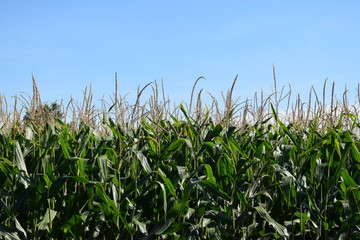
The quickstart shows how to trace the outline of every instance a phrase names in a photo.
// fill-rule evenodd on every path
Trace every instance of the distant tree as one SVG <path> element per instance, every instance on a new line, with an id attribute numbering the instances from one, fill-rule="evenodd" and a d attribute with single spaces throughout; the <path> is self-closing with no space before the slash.
<path id="1" fill-rule="evenodd" d="M 61 110 L 61 106 L 59 104 L 55 103 L 51 103 L 50 106 L 46 104 L 45 103 L 44 109 L 46 113 L 49 117 L 57 118 L 58 119 L 62 119 L 63 115 L 63 114 Z"/>
<path id="2" fill-rule="evenodd" d="M 27 124 L 33 121 L 38 122 L 44 122 L 51 121 L 55 119 L 60 119 L 60 121 L 63 117 L 63 114 L 61 110 L 61 106 L 55 102 L 52 103 L 43 105 L 34 110 L 35 109 L 31 109 L 27 111 L 23 119 L 26 125 Z"/>

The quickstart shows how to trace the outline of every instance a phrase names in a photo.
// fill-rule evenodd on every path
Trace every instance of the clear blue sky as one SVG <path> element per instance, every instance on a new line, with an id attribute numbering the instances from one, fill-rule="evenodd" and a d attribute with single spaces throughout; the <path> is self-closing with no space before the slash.
<path id="1" fill-rule="evenodd" d="M 219 97 L 221 91 L 226 91 L 230 87 L 235 76 L 239 75 L 234 95 L 243 99 L 252 97 L 255 91 L 263 90 L 270 93 L 273 85 L 272 66 L 276 65 L 278 86 L 291 84 L 294 92 L 302 94 L 306 98 L 312 85 L 321 92 L 323 82 L 327 77 L 329 82 L 335 81 L 340 95 L 346 84 L 350 92 L 354 95 L 360 79 L 360 1 L 283 1 L 213 1 L 209 0 L 177 1 L 154 0 L 150 1 L 25 1 L 1 0 L 0 6 L 0 93 L 9 98 L 22 92 L 32 93 L 31 74 L 34 73 L 43 100 L 52 101 L 74 97 L 79 100 L 85 87 L 92 83 L 95 101 L 103 95 L 108 96 L 114 91 L 114 73 L 118 72 L 119 88 L 121 95 L 128 93 L 130 101 L 135 96 L 138 86 L 142 87 L 149 82 L 164 79 L 166 93 L 174 101 L 189 100 L 194 81 L 201 75 L 207 78 L 199 82 L 198 89 L 204 88 L 204 96 L 209 92 Z"/>

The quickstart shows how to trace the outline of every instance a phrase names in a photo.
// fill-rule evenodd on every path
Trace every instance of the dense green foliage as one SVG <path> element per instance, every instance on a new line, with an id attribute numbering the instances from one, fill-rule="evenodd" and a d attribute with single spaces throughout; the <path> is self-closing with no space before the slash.
<path id="1" fill-rule="evenodd" d="M 67 125 L 59 120 L 40 128 L 34 124 L 29 125 L 22 131 L 0 132 L 0 237 L 7 239 L 258 239 L 274 239 L 278 238 L 293 239 L 360 239 L 360 164 L 359 141 L 353 133 L 335 126 L 325 131 L 319 131 L 316 120 L 304 128 L 283 124 L 278 118 L 273 108 L 272 118 L 241 128 L 230 125 L 224 117 L 222 122 L 214 124 L 209 113 L 200 120 L 193 120 L 182 107 L 182 120 L 175 117 L 154 121 L 145 117 L 139 126 L 128 131 L 109 117 L 102 122 L 112 132 L 106 136 L 100 134 L 88 125 L 81 125 L 77 131 L 70 131 Z M 360 127 L 356 118 L 352 118 L 355 128 Z"/>

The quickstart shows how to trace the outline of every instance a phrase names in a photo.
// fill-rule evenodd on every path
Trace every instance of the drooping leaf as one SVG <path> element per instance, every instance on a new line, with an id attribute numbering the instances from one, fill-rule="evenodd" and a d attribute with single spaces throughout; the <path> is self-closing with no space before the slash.
<path id="1" fill-rule="evenodd" d="M 0 236 L 2 239 L 17 240 L 21 240 L 20 237 L 19 237 L 17 232 L 12 230 L 12 229 L 6 226 L 1 223 L 0 224 Z"/>
<path id="2" fill-rule="evenodd" d="M 142 166 L 146 172 L 147 173 L 153 172 L 152 171 L 152 170 L 149 164 L 147 159 L 143 154 L 142 152 L 138 151 L 135 152 L 135 153 Z"/>
<path id="3" fill-rule="evenodd" d="M 169 145 L 165 150 L 163 156 L 162 154 L 162 159 L 166 159 L 168 156 L 172 155 L 182 147 L 185 142 L 186 142 L 184 138 L 179 138 Z"/>
<path id="4" fill-rule="evenodd" d="M 254 208 L 262 218 L 272 226 L 280 236 L 285 237 L 285 238 L 290 236 L 285 226 L 282 225 L 275 221 L 263 207 L 259 205 L 259 206 L 254 207 Z"/>
<path id="5" fill-rule="evenodd" d="M 354 205 L 357 206 L 358 210 L 360 210 L 360 205 L 359 207 L 360 201 L 360 185 L 356 183 L 350 175 L 347 169 L 343 169 L 345 170 L 342 170 L 341 175 L 344 180 L 345 185 L 349 191 L 353 194 L 355 203 Z"/>
<path id="6" fill-rule="evenodd" d="M 21 171 L 19 175 L 21 176 L 20 179 L 20 181 L 24 184 L 25 188 L 27 188 L 29 184 L 27 167 L 26 166 L 23 154 L 21 148 L 21 147 L 18 141 L 16 141 L 15 150 L 15 157 L 16 165 L 19 169 Z"/>
<path id="7" fill-rule="evenodd" d="M 53 210 L 49 208 L 48 208 L 45 213 L 45 214 L 42 218 L 42 219 L 37 225 L 38 229 L 43 230 L 49 230 L 49 224 L 51 224 L 56 216 L 57 212 L 58 211 Z"/>
<path id="8" fill-rule="evenodd" d="M 162 179 L 172 195 L 176 198 L 177 198 L 177 197 L 174 186 L 173 185 L 169 178 L 168 178 L 160 171 L 156 171 L 156 172 Z"/>

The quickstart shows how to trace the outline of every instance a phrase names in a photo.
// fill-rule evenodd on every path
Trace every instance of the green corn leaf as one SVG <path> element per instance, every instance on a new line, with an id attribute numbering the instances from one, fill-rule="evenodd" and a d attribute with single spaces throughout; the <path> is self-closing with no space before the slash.
<path id="1" fill-rule="evenodd" d="M 172 233 L 173 235 L 177 236 L 176 232 L 177 233 L 178 233 L 182 231 L 185 227 L 191 226 L 192 225 L 186 222 L 182 222 L 184 223 L 173 223 L 170 227 L 166 228 L 168 229 L 161 234 L 165 237 L 167 236 L 171 236 Z"/>
<path id="2" fill-rule="evenodd" d="M 281 181 L 281 185 L 280 185 L 283 192 L 285 201 L 288 206 L 289 207 L 295 206 L 294 205 L 294 200 L 296 195 L 295 188 L 293 181 L 293 177 L 289 176 L 283 176 Z"/>
<path id="3" fill-rule="evenodd" d="M 334 140 L 333 146 L 334 145 L 336 151 L 340 158 L 342 157 L 340 144 L 338 139 L 336 137 Z"/>
<path id="4" fill-rule="evenodd" d="M 164 216 L 161 221 L 157 224 L 154 227 L 150 232 L 148 236 L 144 239 L 152 239 L 151 237 L 154 235 L 160 235 L 164 233 L 172 224 L 177 217 L 181 216 L 185 209 L 184 210 L 185 206 L 181 203 L 177 203 L 179 204 L 175 204 L 168 212 L 167 218 L 165 220 Z"/>
<path id="5" fill-rule="evenodd" d="M 181 103 L 180 108 L 180 109 L 184 115 L 184 116 L 188 123 L 191 123 L 191 121 L 183 105 Z"/>
<path id="6" fill-rule="evenodd" d="M 26 166 L 24 157 L 20 146 L 19 142 L 16 141 L 15 150 L 15 161 L 16 165 L 19 169 L 21 172 L 18 174 L 22 177 L 20 177 L 20 181 L 24 184 L 25 188 L 27 188 L 29 184 L 29 180 L 27 179 L 28 175 L 27 167 Z"/>
<path id="7" fill-rule="evenodd" d="M 162 155 L 162 159 L 166 159 L 168 156 L 172 155 L 182 147 L 185 142 L 186 142 L 184 138 L 180 138 L 174 141 L 174 142 L 170 144 L 170 146 L 166 148 L 164 154 Z"/>
<path id="8" fill-rule="evenodd" d="M 335 161 L 336 165 L 334 173 L 332 174 L 326 184 L 327 189 L 329 189 L 333 186 L 335 185 L 339 178 L 343 169 L 343 167 L 348 158 L 349 154 L 351 150 L 351 145 L 353 145 L 349 142 L 348 141 L 345 145 L 345 149 L 343 152 L 342 157 L 339 161 Z"/>
<path id="9" fill-rule="evenodd" d="M 57 213 L 57 211 L 53 210 L 49 208 L 48 208 L 45 213 L 45 214 L 42 219 L 37 225 L 37 227 L 41 230 L 49 230 L 49 223 L 50 225 L 53 221 Z"/>
<path id="10" fill-rule="evenodd" d="M 307 222 L 311 220 L 311 218 L 306 214 L 308 213 L 300 212 L 296 212 L 295 215 L 296 216 L 300 219 L 300 223 L 301 233 L 304 234 L 306 229 L 306 226 Z"/>
<path id="11" fill-rule="evenodd" d="M 126 219 L 123 217 L 125 216 L 119 215 L 120 220 L 121 220 L 124 225 L 126 229 L 129 233 L 134 234 L 136 231 L 134 227 L 128 223 Z"/>
<path id="12" fill-rule="evenodd" d="M 83 220 L 81 216 L 77 214 L 74 214 L 67 222 L 68 229 L 70 233 L 71 233 L 74 238 L 77 238 L 82 239 L 78 237 L 83 234 L 83 226 L 84 228 Z"/>
<path id="13" fill-rule="evenodd" d="M 59 193 L 61 196 L 61 192 L 60 192 L 67 180 L 67 177 L 61 177 L 57 178 L 54 182 L 52 182 L 49 192 L 49 197 L 54 197 L 58 195 Z"/>
<path id="14" fill-rule="evenodd" d="M 211 166 L 209 164 L 205 164 L 205 167 L 207 174 L 208 179 L 211 184 L 216 185 L 216 180 L 213 174 L 213 172 Z"/>
<path id="15" fill-rule="evenodd" d="M 137 184 L 137 188 L 141 187 L 142 186 L 146 183 L 148 183 L 150 178 L 155 174 L 160 174 L 156 172 L 152 172 L 148 174 L 147 174 L 141 178 L 139 182 Z M 121 202 L 125 200 L 128 196 L 136 190 L 134 184 L 135 186 L 134 181 L 129 188 L 121 195 Z"/>
<path id="16" fill-rule="evenodd" d="M 116 205 L 113 200 L 108 197 L 106 193 L 100 183 L 96 183 L 95 185 L 96 189 L 96 196 L 103 201 L 100 202 L 101 207 L 107 215 L 118 215 L 118 209 L 116 206 Z"/>
<path id="17" fill-rule="evenodd" d="M 341 175 L 344 181 L 345 185 L 349 191 L 353 194 L 355 202 L 355 207 L 356 205 L 359 211 L 360 197 L 360 185 L 356 183 L 350 175 L 347 169 L 343 169 L 345 170 L 342 170 Z"/>
<path id="18" fill-rule="evenodd" d="M 100 169 L 100 178 L 102 182 L 105 182 L 108 176 L 108 161 L 109 161 L 107 157 L 104 155 L 105 156 L 100 156 L 98 159 L 98 165 Z"/>
<path id="19" fill-rule="evenodd" d="M 169 178 L 166 177 L 164 173 L 161 172 L 163 171 L 156 171 L 156 172 L 162 179 L 172 195 L 176 198 L 177 198 L 177 196 L 175 190 L 175 189 Z"/>
<path id="20" fill-rule="evenodd" d="M 79 145 L 77 146 L 77 150 L 76 152 L 78 157 L 82 157 L 86 155 L 87 147 L 88 144 L 90 140 L 90 137 L 93 135 L 92 130 L 91 128 L 87 127 L 81 132 L 81 137 L 80 135 L 78 142 L 79 140 Z"/>
<path id="21" fill-rule="evenodd" d="M 223 129 L 223 127 L 219 124 L 217 125 L 210 130 L 207 134 L 204 140 L 205 141 L 211 141 L 214 139 L 212 138 L 218 137 Z"/>
<path id="22" fill-rule="evenodd" d="M 163 192 L 163 200 L 164 216 L 166 220 L 167 212 L 167 201 L 166 190 L 164 184 L 158 181 L 156 181 L 159 185 L 161 188 Z"/>
<path id="23" fill-rule="evenodd" d="M 273 116 L 276 121 L 278 122 L 279 120 L 278 116 L 274 108 L 273 104 L 270 104 L 271 109 L 272 113 Z"/>
<path id="24" fill-rule="evenodd" d="M 143 222 L 140 222 L 138 219 L 134 218 L 133 221 L 139 228 L 140 232 L 144 234 L 147 234 L 148 232 L 146 226 L 147 225 Z"/>
<path id="25" fill-rule="evenodd" d="M 34 132 L 32 127 L 28 126 L 27 126 L 25 130 L 25 139 L 30 140 L 34 140 Z"/>
<path id="26" fill-rule="evenodd" d="M 230 202 L 230 198 L 228 194 L 222 190 L 213 185 L 209 180 L 202 180 L 197 183 L 201 186 L 201 187 L 213 196 L 215 197 L 219 197 L 225 200 Z"/>
<path id="27" fill-rule="evenodd" d="M 71 176 L 71 178 L 78 182 L 85 184 L 91 183 L 89 182 L 91 181 L 83 177 L 77 176 Z"/>
<path id="28" fill-rule="evenodd" d="M 21 240 L 21 239 L 18 234 L 18 233 L 12 230 L 12 229 L 1 223 L 0 224 L 0 236 L 2 239 L 17 240 Z"/>
<path id="29" fill-rule="evenodd" d="M 146 172 L 147 173 L 153 172 L 152 171 L 152 170 L 148 162 L 146 157 L 144 156 L 142 152 L 138 151 L 135 151 L 135 153 L 142 166 Z"/>
<path id="30" fill-rule="evenodd" d="M 65 157 L 66 158 L 70 158 L 69 148 L 70 148 L 68 144 L 62 135 L 59 135 L 59 139 L 61 148 L 63 153 Z"/>
<path id="31" fill-rule="evenodd" d="M 27 239 L 27 234 L 25 230 L 21 225 L 17 218 L 16 217 L 14 218 L 15 222 L 15 226 L 17 230 L 17 231 L 19 234 L 23 239 Z"/>
<path id="32" fill-rule="evenodd" d="M 86 159 L 78 158 L 77 163 L 79 176 L 83 178 L 87 177 L 85 175 L 85 167 L 87 163 L 88 160 Z"/>
<path id="33" fill-rule="evenodd" d="M 148 239 L 152 239 L 151 237 L 154 235 L 159 235 L 165 232 L 171 225 L 174 222 L 175 218 L 176 217 L 169 217 L 165 220 L 160 222 L 156 225 L 154 227 L 150 232 L 149 234 L 144 240 Z"/>
<path id="34" fill-rule="evenodd" d="M 229 147 L 224 140 L 220 137 L 215 137 L 215 140 L 221 144 L 226 150 L 226 151 L 230 153 L 231 151 Z"/>
<path id="35" fill-rule="evenodd" d="M 300 157 L 304 156 L 308 154 L 312 151 L 316 150 L 323 146 L 323 145 L 327 143 L 327 139 L 325 139 L 321 141 L 316 144 L 310 148 L 307 149 L 299 154 L 298 157 Z"/>
<path id="36" fill-rule="evenodd" d="M 286 238 L 289 237 L 289 234 L 285 226 L 282 225 L 275 221 L 262 206 L 256 206 L 254 208 L 262 218 L 270 224 L 276 231 L 279 235 Z"/>
<path id="37" fill-rule="evenodd" d="M 7 180 L 8 181 L 12 182 L 13 166 L 13 165 L 8 159 L 1 157 L 0 158 L 0 189 L 2 185 L 2 184 L 6 184 Z"/>

